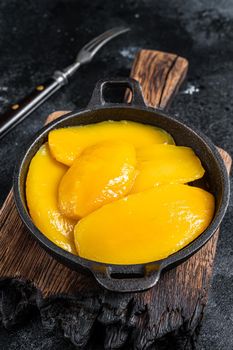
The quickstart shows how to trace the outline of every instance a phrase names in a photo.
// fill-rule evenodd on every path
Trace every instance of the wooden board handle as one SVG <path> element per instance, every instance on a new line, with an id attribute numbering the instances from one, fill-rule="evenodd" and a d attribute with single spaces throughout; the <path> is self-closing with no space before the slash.
<path id="1" fill-rule="evenodd" d="M 147 105 L 156 108 L 164 109 L 168 108 L 172 100 L 186 76 L 188 68 L 188 61 L 184 58 L 178 56 L 174 54 L 151 50 L 140 50 L 136 57 L 131 72 L 131 77 L 139 81 L 142 88 L 144 99 Z"/>

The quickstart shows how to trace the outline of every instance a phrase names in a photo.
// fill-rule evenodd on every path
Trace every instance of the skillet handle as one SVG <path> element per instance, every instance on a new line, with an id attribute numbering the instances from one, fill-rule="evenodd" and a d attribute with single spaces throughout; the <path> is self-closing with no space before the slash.
<path id="1" fill-rule="evenodd" d="M 130 103 L 124 103 L 124 105 L 129 105 L 133 104 L 139 106 L 146 106 L 142 93 L 141 87 L 139 83 L 139 82 L 132 78 L 115 78 L 111 79 L 107 79 L 99 80 L 96 85 L 93 92 L 92 96 L 89 102 L 88 107 L 100 106 L 111 105 L 111 103 L 105 101 L 104 96 L 105 91 L 106 87 L 108 87 L 112 86 L 129 89 L 131 91 L 132 97 Z"/>
<path id="2" fill-rule="evenodd" d="M 115 292 L 137 292 L 146 290 L 154 286 L 158 282 L 162 268 L 162 264 L 156 263 L 152 263 L 147 265 L 132 265 L 132 273 L 130 273 L 130 264 L 128 267 L 126 272 L 125 266 L 117 265 L 109 267 L 105 267 L 102 269 L 97 269 L 93 268 L 92 272 L 100 285 L 109 290 Z"/>

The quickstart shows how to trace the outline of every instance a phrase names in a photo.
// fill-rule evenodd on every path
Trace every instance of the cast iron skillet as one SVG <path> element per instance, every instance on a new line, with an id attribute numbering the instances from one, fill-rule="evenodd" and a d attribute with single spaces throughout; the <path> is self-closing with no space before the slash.
<path id="1" fill-rule="evenodd" d="M 113 291 L 122 292 L 142 291 L 155 285 L 159 279 L 161 271 L 176 266 L 200 249 L 211 237 L 218 227 L 225 213 L 228 204 L 229 194 L 229 181 L 225 166 L 217 150 L 210 140 L 199 132 L 197 132 L 160 110 L 147 107 L 144 102 L 140 86 L 138 82 L 130 78 L 128 79 L 102 80 L 97 83 L 90 101 L 86 109 L 69 113 L 46 126 L 38 132 L 26 150 L 21 155 L 14 175 L 14 190 L 15 200 L 20 216 L 31 233 L 49 253 L 61 262 L 73 269 L 91 272 L 99 283 L 106 288 Z M 149 263 L 132 265 L 117 265 L 94 262 L 74 255 L 60 248 L 49 240 L 36 228 L 31 219 L 27 208 L 25 196 L 25 181 L 30 161 L 42 144 L 47 141 L 49 132 L 53 129 L 77 125 L 97 123 L 106 120 L 128 120 L 156 126 L 162 128 L 172 135 L 177 145 L 183 145 L 191 147 L 199 157 L 206 171 L 204 180 L 206 188 L 216 197 L 216 208 L 214 218 L 207 229 L 189 245 L 167 258 Z M 132 102 L 128 104 L 107 103 L 104 98 L 104 92 L 107 85 L 118 86 L 131 89 L 132 95 Z"/>

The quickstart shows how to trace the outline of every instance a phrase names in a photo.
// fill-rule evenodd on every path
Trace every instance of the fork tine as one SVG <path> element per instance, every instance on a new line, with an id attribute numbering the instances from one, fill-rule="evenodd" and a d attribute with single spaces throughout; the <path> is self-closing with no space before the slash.
<path id="1" fill-rule="evenodd" d="M 115 37 L 121 34 L 130 30 L 131 29 L 126 27 L 120 26 L 122 27 L 116 27 L 109 30 L 103 33 L 97 37 L 92 40 L 84 46 L 78 54 L 76 61 L 82 62 L 82 63 L 90 61 L 93 56 L 97 53 L 97 51 L 109 41 Z"/>
<path id="2" fill-rule="evenodd" d="M 106 38 L 111 36 L 111 32 L 109 31 L 107 32 L 106 32 L 102 34 L 96 38 L 94 39 L 90 42 L 84 46 L 85 51 L 86 50 L 90 50 L 90 48 L 96 45 L 101 42 Z"/>
<path id="3" fill-rule="evenodd" d="M 114 31 L 104 38 L 102 38 L 102 40 L 97 43 L 89 48 L 90 51 L 91 49 L 91 55 L 95 55 L 97 51 L 109 41 L 121 34 L 125 32 L 126 31 L 128 30 L 124 29 L 121 29 L 123 30 L 115 31 Z"/>
<path id="4" fill-rule="evenodd" d="M 106 36 L 102 36 L 101 38 L 96 39 L 89 43 L 88 44 L 87 46 L 82 49 L 89 51 L 94 47 L 104 40 L 106 40 L 104 39 L 110 36 L 108 35 L 104 35 Z"/>
<path id="5" fill-rule="evenodd" d="M 92 40 L 84 46 L 85 47 L 83 48 L 88 50 L 92 47 L 96 45 L 104 40 L 109 37 L 110 39 L 111 37 L 119 34 L 123 31 L 126 31 L 127 28 L 123 27 L 115 27 L 117 28 L 113 28 L 103 33 L 97 37 Z"/>

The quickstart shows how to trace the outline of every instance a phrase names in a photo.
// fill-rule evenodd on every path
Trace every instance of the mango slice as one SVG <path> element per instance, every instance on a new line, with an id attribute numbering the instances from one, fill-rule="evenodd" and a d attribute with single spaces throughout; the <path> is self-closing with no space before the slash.
<path id="1" fill-rule="evenodd" d="M 77 224 L 74 231 L 75 239 L 75 243 L 81 257 L 100 262 L 116 264 L 133 264 L 150 262 L 164 258 L 173 253 L 179 250 L 188 244 L 204 231 L 210 223 L 214 213 L 214 196 L 202 189 L 181 184 L 176 185 L 162 185 L 140 193 L 134 194 L 102 207 L 81 220 Z"/>
<path id="2" fill-rule="evenodd" d="M 168 133 L 161 129 L 151 126 L 129 121 L 106 121 L 100 123 L 74 127 L 62 128 L 56 130 L 52 130 L 49 134 L 48 141 L 51 153 L 56 160 L 66 165 L 71 166 L 75 158 L 81 154 L 84 149 L 97 143 L 108 140 L 122 140 L 132 144 L 137 148 L 153 144 L 167 143 L 174 144 L 172 137 Z"/>
<path id="3" fill-rule="evenodd" d="M 53 242 L 60 247 L 74 254 L 77 254 L 74 243 L 73 233 L 74 227 L 77 221 L 74 221 L 63 216 L 58 209 L 57 198 L 57 191 L 59 183 L 67 170 L 67 167 L 57 162 L 50 154 L 49 148 L 47 144 L 43 144 L 31 161 L 26 182 L 26 195 L 28 208 L 33 221 L 39 230 L 49 238 Z"/>
<path id="4" fill-rule="evenodd" d="M 186 183 L 201 178 L 204 174 L 205 170 L 202 166 L 200 161 L 191 148 L 187 147 L 171 145 L 152 145 L 148 147 L 138 149 L 137 154 L 137 168 L 139 172 L 131 192 L 134 193 L 142 191 L 161 184 L 171 184 Z"/>
<path id="5" fill-rule="evenodd" d="M 132 145 L 122 141 L 106 141 L 87 148 L 74 162 L 62 179 L 59 186 L 59 207 L 62 213 L 68 217 L 75 219 L 80 218 L 99 208 L 103 205 L 121 198 L 130 192 L 136 176 L 135 166 L 136 162 L 136 155 L 134 147 Z"/>

